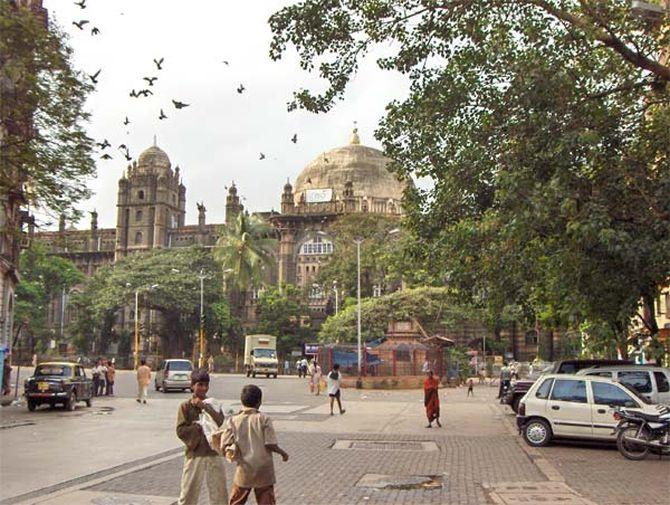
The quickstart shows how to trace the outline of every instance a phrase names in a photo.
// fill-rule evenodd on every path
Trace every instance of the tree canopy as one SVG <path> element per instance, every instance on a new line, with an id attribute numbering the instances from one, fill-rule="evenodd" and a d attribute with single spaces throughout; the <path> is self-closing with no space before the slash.
<path id="1" fill-rule="evenodd" d="M 381 68 L 407 74 L 412 84 L 408 98 L 391 102 L 376 134 L 400 174 L 430 177 L 435 186 L 406 195 L 407 227 L 417 236 L 415 253 L 436 277 L 449 277 L 449 282 L 498 314 L 511 304 L 542 323 L 577 326 L 585 321 L 605 325 L 618 340 L 623 353 L 631 317 L 637 313 L 640 299 L 654 312 L 654 299 L 670 273 L 670 68 L 662 56 L 670 45 L 667 14 L 653 21 L 632 10 L 629 1 L 515 0 L 504 1 L 472 0 L 439 3 L 423 0 L 345 2 L 310 0 L 284 8 L 269 19 L 274 35 L 270 56 L 280 58 L 290 44 L 296 47 L 302 68 L 319 71 L 329 84 L 322 94 L 299 90 L 291 106 L 325 112 L 342 96 L 362 57 L 378 44 L 388 55 L 377 60 Z M 649 321 L 649 332 L 656 333 L 655 322 Z"/>
<path id="2" fill-rule="evenodd" d="M 277 345 L 280 353 L 287 356 L 292 350 L 300 345 L 310 333 L 310 326 L 303 327 L 303 318 L 309 315 L 309 308 L 305 305 L 301 291 L 292 285 L 285 285 L 282 290 L 275 286 L 268 286 L 259 297 L 256 306 L 257 321 L 253 333 L 269 334 L 276 335 L 278 339 Z"/>
<path id="3" fill-rule="evenodd" d="M 86 183 L 96 172 L 91 155 L 94 141 L 86 135 L 83 125 L 90 115 L 84 109 L 85 98 L 92 88 L 84 79 L 83 75 L 73 69 L 71 60 L 72 52 L 63 33 L 52 22 L 46 28 L 41 19 L 30 9 L 11 2 L 0 2 L 0 152 L 0 187 L 20 191 L 25 183 L 25 197 L 30 204 L 55 213 L 77 214 L 75 204 L 91 195 Z"/>

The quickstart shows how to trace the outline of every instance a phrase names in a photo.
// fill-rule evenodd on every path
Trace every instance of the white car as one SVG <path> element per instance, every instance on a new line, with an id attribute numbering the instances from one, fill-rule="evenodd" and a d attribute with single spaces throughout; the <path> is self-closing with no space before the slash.
<path id="1" fill-rule="evenodd" d="M 606 366 L 589 368 L 580 370 L 577 374 L 581 375 L 598 376 L 611 378 L 624 383 L 635 388 L 640 394 L 648 399 L 653 403 L 657 403 L 670 404 L 670 369 L 658 366 L 638 365 L 629 365 L 625 366 Z"/>
<path id="2" fill-rule="evenodd" d="M 620 406 L 657 416 L 659 405 L 653 405 L 628 385 L 600 376 L 564 374 L 549 374 L 540 377 L 521 400 L 517 417 L 517 426 L 529 445 L 538 447 L 548 444 L 553 437 L 610 440 L 615 441 L 614 429 L 618 423 L 613 416 L 613 407 Z"/>

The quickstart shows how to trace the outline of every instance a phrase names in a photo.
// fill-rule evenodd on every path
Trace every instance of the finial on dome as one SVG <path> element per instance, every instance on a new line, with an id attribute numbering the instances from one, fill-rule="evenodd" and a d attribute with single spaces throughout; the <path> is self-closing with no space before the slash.
<path id="1" fill-rule="evenodd" d="M 358 134 L 357 121 L 354 121 L 354 126 L 351 138 L 350 139 L 350 144 L 353 145 L 359 145 L 360 143 L 360 139 Z"/>
<path id="2" fill-rule="evenodd" d="M 157 139 L 156 134 L 154 134 L 153 139 L 153 146 L 156 147 L 157 147 Z"/>

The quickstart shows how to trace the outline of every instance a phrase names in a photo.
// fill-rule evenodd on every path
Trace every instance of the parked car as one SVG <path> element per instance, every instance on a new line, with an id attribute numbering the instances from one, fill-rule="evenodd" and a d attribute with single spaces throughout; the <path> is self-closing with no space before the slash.
<path id="1" fill-rule="evenodd" d="M 169 359 L 162 361 L 155 375 L 155 390 L 166 392 L 171 389 L 185 391 L 191 389 L 191 373 L 193 370 L 193 366 L 190 360 L 182 359 Z"/>
<path id="2" fill-rule="evenodd" d="M 634 365 L 634 361 L 624 360 L 590 359 L 582 360 L 563 360 L 554 362 L 550 368 L 545 368 L 544 373 L 568 374 L 573 374 L 582 369 L 597 366 L 618 365 L 616 366 L 630 365 Z M 517 413 L 519 403 L 523 397 L 536 381 L 537 377 L 533 377 L 526 380 L 521 380 L 515 381 L 507 391 L 503 395 L 501 399 L 501 403 L 510 405 L 514 412 Z"/>
<path id="3" fill-rule="evenodd" d="M 670 369 L 656 366 L 641 365 L 637 366 L 606 366 L 583 369 L 578 372 L 578 375 L 598 376 L 611 378 L 627 384 L 633 387 L 643 396 L 648 399 L 653 403 L 659 403 L 670 404 Z"/>
<path id="4" fill-rule="evenodd" d="M 614 407 L 621 407 L 651 416 L 657 416 L 664 407 L 660 405 L 654 405 L 627 384 L 618 382 L 608 378 L 597 376 L 569 374 L 547 374 L 536 381 L 520 402 L 517 418 L 517 425 L 527 443 L 532 446 L 544 446 L 555 437 L 607 440 L 615 441 L 617 421 L 614 417 Z"/>
<path id="5" fill-rule="evenodd" d="M 24 392 L 29 410 L 34 411 L 40 404 L 47 404 L 53 406 L 61 403 L 67 410 L 74 411 L 78 401 L 84 401 L 90 408 L 93 395 L 93 388 L 92 379 L 87 376 L 84 368 L 81 364 L 66 362 L 45 362 L 37 365 L 33 375 L 24 381 Z"/>

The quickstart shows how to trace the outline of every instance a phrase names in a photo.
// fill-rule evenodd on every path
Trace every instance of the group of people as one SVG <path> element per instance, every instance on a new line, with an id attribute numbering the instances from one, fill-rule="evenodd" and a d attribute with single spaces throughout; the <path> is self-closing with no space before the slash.
<path id="1" fill-rule="evenodd" d="M 93 392 L 93 396 L 113 396 L 116 370 L 114 357 L 111 361 L 104 358 L 98 358 L 92 370 Z"/>

